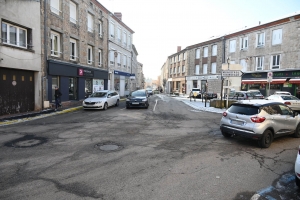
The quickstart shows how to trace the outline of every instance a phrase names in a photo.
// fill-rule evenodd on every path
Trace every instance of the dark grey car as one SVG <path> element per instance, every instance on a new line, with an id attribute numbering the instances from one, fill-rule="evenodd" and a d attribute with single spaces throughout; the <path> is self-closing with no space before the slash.
<path id="1" fill-rule="evenodd" d="M 149 103 L 148 96 L 149 96 L 147 90 L 137 90 L 132 92 L 127 96 L 126 103 L 126 107 L 127 109 L 130 108 L 138 107 L 147 108 L 149 107 Z"/>

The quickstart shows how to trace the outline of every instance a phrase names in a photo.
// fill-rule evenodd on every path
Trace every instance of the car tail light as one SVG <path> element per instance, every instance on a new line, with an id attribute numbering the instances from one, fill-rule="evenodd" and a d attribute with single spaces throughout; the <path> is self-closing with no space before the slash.
<path id="1" fill-rule="evenodd" d="M 226 117 L 227 116 L 227 112 L 223 112 L 223 117 Z"/>
<path id="2" fill-rule="evenodd" d="M 264 122 L 266 118 L 265 117 L 261 117 L 255 116 L 256 117 L 252 117 L 250 118 L 252 122 L 256 123 L 260 123 Z"/>
<path id="3" fill-rule="evenodd" d="M 291 105 L 291 102 L 284 102 L 284 104 L 289 105 Z"/>

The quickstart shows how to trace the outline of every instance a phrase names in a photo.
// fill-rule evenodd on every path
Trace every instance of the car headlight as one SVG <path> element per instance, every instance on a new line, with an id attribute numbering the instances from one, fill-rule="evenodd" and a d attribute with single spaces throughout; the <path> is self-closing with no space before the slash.
<path id="1" fill-rule="evenodd" d="M 130 101 L 130 99 L 126 99 L 126 101 Z"/>
<path id="2" fill-rule="evenodd" d="M 96 104 L 100 104 L 102 102 L 100 101 L 98 102 L 96 102 Z"/>
<path id="3" fill-rule="evenodd" d="M 145 99 L 141 100 L 144 102 L 147 101 L 146 97 Z"/>

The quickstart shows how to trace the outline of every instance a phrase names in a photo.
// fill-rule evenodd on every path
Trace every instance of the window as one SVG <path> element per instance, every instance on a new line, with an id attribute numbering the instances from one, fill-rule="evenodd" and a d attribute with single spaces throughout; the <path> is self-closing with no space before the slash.
<path id="1" fill-rule="evenodd" d="M 216 63 L 211 63 L 211 74 L 216 74 Z"/>
<path id="2" fill-rule="evenodd" d="M 216 56 L 217 54 L 217 45 L 213 45 L 212 48 L 212 56 Z"/>
<path id="3" fill-rule="evenodd" d="M 131 44 L 131 37 L 132 36 L 128 35 L 128 48 L 130 48 Z"/>
<path id="4" fill-rule="evenodd" d="M 172 74 L 172 68 L 170 68 L 170 74 Z"/>
<path id="5" fill-rule="evenodd" d="M 185 66 L 182 66 L 182 73 L 186 72 L 185 71 Z"/>
<path id="6" fill-rule="evenodd" d="M 180 61 L 180 55 L 178 55 L 178 61 Z"/>
<path id="7" fill-rule="evenodd" d="M 93 32 L 93 22 L 94 24 L 93 20 L 93 16 L 92 15 L 88 13 L 88 30 L 89 32 Z"/>
<path id="8" fill-rule="evenodd" d="M 103 30 L 102 23 L 103 22 L 99 21 L 99 37 L 102 38 L 103 36 Z"/>
<path id="9" fill-rule="evenodd" d="M 61 13 L 60 8 L 60 0 L 50 0 L 50 6 L 51 12 L 55 13 L 55 14 L 59 15 L 60 11 Z"/>
<path id="10" fill-rule="evenodd" d="M 114 23 L 110 22 L 110 24 L 109 28 L 110 26 L 109 30 L 110 34 L 110 37 L 113 37 L 114 39 Z"/>
<path id="11" fill-rule="evenodd" d="M 278 30 L 273 30 L 272 37 L 272 45 L 274 45 L 281 44 L 282 42 L 282 29 L 276 29 Z"/>
<path id="12" fill-rule="evenodd" d="M 241 38 L 240 39 L 240 48 L 241 50 L 249 48 L 248 47 L 248 37 L 243 37 Z"/>
<path id="13" fill-rule="evenodd" d="M 232 40 L 229 42 L 230 48 L 230 53 L 237 51 L 236 50 L 236 40 Z"/>
<path id="14" fill-rule="evenodd" d="M 207 74 L 207 64 L 203 64 L 203 74 Z"/>
<path id="15" fill-rule="evenodd" d="M 131 66 L 131 57 L 128 57 L 128 68 L 132 67 Z"/>
<path id="16" fill-rule="evenodd" d="M 256 57 L 256 70 L 263 70 L 263 65 L 264 57 Z"/>
<path id="17" fill-rule="evenodd" d="M 88 44 L 88 50 L 87 48 L 88 53 L 87 58 L 87 62 L 88 64 L 92 64 L 93 60 L 92 62 L 93 57 L 92 54 L 93 54 L 92 50 L 92 46 L 89 46 Z"/>
<path id="18" fill-rule="evenodd" d="M 199 59 L 200 57 L 200 49 L 196 49 L 196 59 Z"/>
<path id="19" fill-rule="evenodd" d="M 123 44 L 126 48 L 127 44 L 127 33 L 125 32 L 123 32 Z"/>
<path id="20" fill-rule="evenodd" d="M 70 39 L 70 60 L 76 60 L 77 58 L 77 45 L 75 44 L 77 44 L 76 40 L 72 39 Z"/>
<path id="21" fill-rule="evenodd" d="M 176 59 L 177 60 L 175 55 L 174 59 L 174 63 L 176 63 Z"/>
<path id="22" fill-rule="evenodd" d="M 265 42 L 265 34 L 263 33 L 258 33 L 257 36 L 257 47 L 259 47 L 264 46 Z"/>
<path id="23" fill-rule="evenodd" d="M 77 5 L 71 1 L 70 2 L 70 21 L 75 24 L 77 23 Z"/>
<path id="24" fill-rule="evenodd" d="M 180 73 L 180 66 L 178 66 L 177 69 L 177 73 Z"/>
<path id="25" fill-rule="evenodd" d="M 98 50 L 98 66 L 101 67 L 102 67 L 102 50 Z"/>
<path id="26" fill-rule="evenodd" d="M 121 28 L 118 28 L 117 31 L 117 36 L 118 42 L 121 42 Z"/>
<path id="27" fill-rule="evenodd" d="M 127 68 L 126 67 L 127 61 L 127 56 L 125 55 L 123 55 L 123 67 Z"/>
<path id="28" fill-rule="evenodd" d="M 247 71 L 247 63 L 245 59 L 241 59 L 240 62 L 241 67 L 242 65 L 242 70 L 240 70 L 244 72 Z"/>
<path id="29" fill-rule="evenodd" d="M 186 53 L 183 53 L 183 60 L 186 60 Z"/>
<path id="30" fill-rule="evenodd" d="M 195 74 L 198 75 L 199 75 L 199 69 L 200 71 L 199 65 L 196 65 L 195 68 Z"/>
<path id="31" fill-rule="evenodd" d="M 27 48 L 27 30 L 23 28 L 17 27 L 19 26 L 12 25 L 8 23 L 4 22 L 2 22 L 1 35 L 1 36 L 3 43 L 7 44 L 24 48 Z"/>
<path id="32" fill-rule="evenodd" d="M 203 57 L 208 57 L 208 47 L 204 47 L 203 50 Z"/>
<path id="33" fill-rule="evenodd" d="M 55 32 L 51 32 L 51 54 L 52 56 L 56 56 L 58 57 L 61 52 L 60 51 L 60 34 Z"/>
<path id="34" fill-rule="evenodd" d="M 114 55 L 115 51 L 111 50 L 110 51 L 109 56 L 110 60 L 110 64 L 114 64 L 114 57 L 115 59 Z"/>
<path id="35" fill-rule="evenodd" d="M 173 70 L 173 74 L 176 74 L 176 67 L 174 67 Z"/>
<path id="36" fill-rule="evenodd" d="M 276 55 L 272 56 L 272 69 L 279 69 L 280 67 L 280 55 Z"/>
<path id="37" fill-rule="evenodd" d="M 117 55 L 117 64 L 120 68 L 121 64 L 121 57 L 119 52 Z"/>

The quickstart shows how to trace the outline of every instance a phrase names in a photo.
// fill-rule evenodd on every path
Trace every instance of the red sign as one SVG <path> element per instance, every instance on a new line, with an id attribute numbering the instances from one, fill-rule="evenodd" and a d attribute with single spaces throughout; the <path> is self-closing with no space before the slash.
<path id="1" fill-rule="evenodd" d="M 83 76 L 84 74 L 84 73 L 83 69 L 78 69 L 78 74 L 79 76 Z"/>

